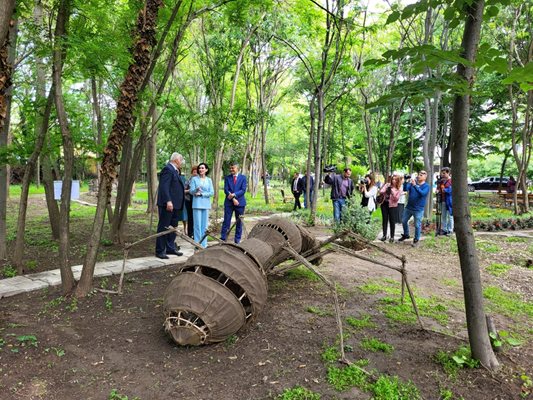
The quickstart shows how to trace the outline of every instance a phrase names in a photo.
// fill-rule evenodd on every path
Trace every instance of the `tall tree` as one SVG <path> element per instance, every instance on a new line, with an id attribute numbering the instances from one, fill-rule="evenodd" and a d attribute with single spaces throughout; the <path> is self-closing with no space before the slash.
<path id="1" fill-rule="evenodd" d="M 475 241 L 471 224 L 471 217 L 468 198 L 467 166 L 468 152 L 468 133 L 471 95 L 469 90 L 465 93 L 460 93 L 455 96 L 453 110 L 451 134 L 452 138 L 451 151 L 452 164 L 454 165 L 454 183 L 452 188 L 454 201 L 454 218 L 460 261 L 465 301 L 467 325 L 472 356 L 480 361 L 486 368 L 493 369 L 499 365 L 491 347 L 483 305 L 483 298 L 478 259 L 475 246 Z M 469 5 L 465 5 L 466 20 L 462 42 L 462 57 L 467 60 L 468 64 L 459 63 L 457 67 L 457 74 L 458 78 L 465 81 L 468 88 L 472 88 L 474 81 L 474 69 L 473 64 L 475 60 L 480 36 L 484 5 L 484 0 L 475 0 Z"/>
<path id="2" fill-rule="evenodd" d="M 138 99 L 139 90 L 145 78 L 150 65 L 152 49 L 156 42 L 156 34 L 157 18 L 159 10 L 163 4 L 162 0 L 146 0 L 143 8 L 139 12 L 134 33 L 135 41 L 132 51 L 133 60 L 129 67 L 125 78 L 120 88 L 120 94 L 117 104 L 115 120 L 105 148 L 101 168 L 101 177 L 99 185 L 97 208 L 80 280 L 76 289 L 76 295 L 82 297 L 87 295 L 91 289 L 99 244 L 102 234 L 106 208 L 110 199 L 112 182 L 117 175 L 118 158 L 124 139 L 132 129 L 134 119 L 133 112 Z"/>

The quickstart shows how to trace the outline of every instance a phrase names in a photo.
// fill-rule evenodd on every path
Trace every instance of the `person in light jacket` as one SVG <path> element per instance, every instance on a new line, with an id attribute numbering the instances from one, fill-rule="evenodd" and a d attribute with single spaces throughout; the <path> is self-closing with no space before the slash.
<path id="1" fill-rule="evenodd" d="M 375 173 L 370 173 L 365 176 L 365 184 L 360 184 L 359 189 L 362 194 L 361 206 L 366 207 L 371 215 L 376 209 L 376 203 L 375 201 L 378 189 L 376 185 L 375 178 Z"/>
<path id="2" fill-rule="evenodd" d="M 384 200 L 381 205 L 383 235 L 380 240 L 384 242 L 387 238 L 387 227 L 389 224 L 390 230 L 390 235 L 389 242 L 394 243 L 395 225 L 399 217 L 397 212 L 399 199 L 402 193 L 402 179 L 398 174 L 394 174 L 390 179 L 390 183 L 385 184 L 380 190 L 380 194 L 384 195 Z"/>
<path id="3" fill-rule="evenodd" d="M 209 213 L 211 206 L 211 199 L 215 193 L 211 179 L 207 176 L 209 169 L 206 163 L 200 163 L 197 168 L 198 176 L 193 177 L 190 182 L 189 191 L 192 198 L 193 219 L 194 227 L 194 240 L 202 245 L 203 248 L 207 247 L 207 237 L 203 238 L 208 227 Z"/>

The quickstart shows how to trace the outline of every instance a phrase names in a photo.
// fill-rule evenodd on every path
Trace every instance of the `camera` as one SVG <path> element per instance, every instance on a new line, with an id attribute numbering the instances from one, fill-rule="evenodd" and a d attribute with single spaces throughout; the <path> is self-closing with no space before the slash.
<path id="1" fill-rule="evenodd" d="M 323 168 L 323 172 L 326 173 L 335 173 L 336 171 L 336 165 L 334 164 L 329 164 L 331 165 L 327 165 Z"/>
<path id="2" fill-rule="evenodd" d="M 410 180 L 411 179 L 411 175 L 409 174 L 405 174 L 404 177 L 405 180 Z"/>
<path id="3" fill-rule="evenodd" d="M 365 178 L 361 178 L 359 181 L 360 186 L 361 185 L 365 185 L 367 182 Z"/>

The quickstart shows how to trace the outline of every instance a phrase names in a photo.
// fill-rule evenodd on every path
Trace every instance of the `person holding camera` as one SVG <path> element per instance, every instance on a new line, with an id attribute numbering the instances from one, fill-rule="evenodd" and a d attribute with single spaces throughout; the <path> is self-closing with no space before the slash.
<path id="1" fill-rule="evenodd" d="M 362 207 L 365 207 L 369 210 L 370 216 L 376 208 L 375 200 L 377 193 L 377 188 L 375 180 L 375 176 L 373 172 L 365 176 L 365 178 L 360 180 L 359 185 L 359 190 L 362 195 L 361 204 Z"/>
<path id="2" fill-rule="evenodd" d="M 351 176 L 351 168 L 344 168 L 343 174 L 335 174 L 331 169 L 325 168 L 323 171 L 329 173 L 324 178 L 324 183 L 331 185 L 331 197 L 333 205 L 333 211 L 334 221 L 338 223 L 342 220 L 342 211 L 346 203 L 346 199 L 352 197 L 354 186 Z"/>
<path id="3" fill-rule="evenodd" d="M 381 204 L 383 235 L 380 240 L 385 242 L 387 238 L 387 225 L 390 225 L 390 235 L 389 242 L 394 243 L 395 225 L 398 218 L 397 211 L 398 203 L 402 190 L 402 183 L 401 178 L 398 174 L 393 174 L 390 179 L 390 182 L 386 184 L 380 189 L 380 193 L 383 197 L 383 200 Z"/>
<path id="4" fill-rule="evenodd" d="M 441 174 L 437 181 L 437 201 L 441 211 L 441 230 L 436 234 L 448 235 L 454 232 L 454 224 L 452 210 L 452 183 L 450 169 L 451 168 L 445 167 L 441 169 Z"/>
<path id="5" fill-rule="evenodd" d="M 411 217 L 414 217 L 415 233 L 413 244 L 415 248 L 419 242 L 421 234 L 421 226 L 426 200 L 430 187 L 426 181 L 427 177 L 427 171 L 420 171 L 417 175 L 416 179 L 412 178 L 405 184 L 405 190 L 408 194 L 408 200 L 402 217 L 403 233 L 398 241 L 402 242 L 410 238 L 409 231 L 409 227 L 408 223 Z"/>

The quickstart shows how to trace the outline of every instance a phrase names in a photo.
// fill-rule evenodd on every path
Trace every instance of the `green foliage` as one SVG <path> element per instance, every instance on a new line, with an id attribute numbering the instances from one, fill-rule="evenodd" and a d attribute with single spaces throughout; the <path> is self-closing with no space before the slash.
<path id="1" fill-rule="evenodd" d="M 465 346 L 460 348 L 454 352 L 438 351 L 435 357 L 435 361 L 441 365 L 445 371 L 450 377 L 455 378 L 459 370 L 463 368 L 477 368 L 479 365 L 479 361 L 472 359 L 471 355 L 470 348 Z"/>
<path id="2" fill-rule="evenodd" d="M 352 327 L 359 329 L 372 328 L 373 328 L 377 325 L 375 323 L 371 321 L 371 316 L 367 314 L 363 314 L 360 318 L 356 318 L 351 316 L 346 317 L 346 323 Z"/>
<path id="3" fill-rule="evenodd" d="M 363 349 L 374 352 L 379 352 L 390 353 L 394 350 L 393 346 L 383 342 L 376 338 L 370 337 L 372 338 L 365 338 L 361 340 L 361 344 L 360 344 Z"/>
<path id="4" fill-rule="evenodd" d="M 16 268 L 10 265 L 5 265 L 2 270 L 2 276 L 5 278 L 11 278 L 17 276 L 17 272 Z"/>
<path id="5" fill-rule="evenodd" d="M 228 348 L 229 347 L 233 346 L 238 340 L 238 336 L 234 334 L 232 335 L 230 335 L 227 339 L 226 337 L 225 344 Z"/>
<path id="6" fill-rule="evenodd" d="M 490 241 L 480 240 L 476 240 L 476 248 L 480 251 L 488 253 L 497 253 L 500 251 L 500 247 L 494 243 L 488 242 Z"/>
<path id="7" fill-rule="evenodd" d="M 416 400 L 422 398 L 417 387 L 410 381 L 406 383 L 401 382 L 396 376 L 392 377 L 381 375 L 378 379 L 372 386 L 372 392 L 374 395 L 373 399 L 378 400 Z"/>
<path id="8" fill-rule="evenodd" d="M 357 197 L 354 196 L 346 201 L 346 205 L 343 210 L 343 215 L 341 223 L 336 223 L 333 227 L 333 231 L 337 233 L 346 230 L 350 230 L 362 236 L 368 240 L 373 241 L 376 237 L 379 230 L 379 224 L 375 221 L 370 219 L 369 213 L 367 208 L 361 206 Z"/>
<path id="9" fill-rule="evenodd" d="M 489 307 L 494 310 L 510 317 L 516 317 L 524 315 L 532 319 L 533 315 L 533 304 L 530 302 L 526 302 L 521 299 L 519 294 L 506 292 L 497 287 L 491 286 L 487 286 L 483 292 L 484 297 L 490 301 Z"/>
<path id="10" fill-rule="evenodd" d="M 357 362 L 351 365 L 343 368 L 332 367 L 328 368 L 327 380 L 336 390 L 341 391 L 345 390 L 351 387 L 356 387 L 366 391 L 370 386 L 367 375 L 360 367 Z"/>
<path id="11" fill-rule="evenodd" d="M 495 276 L 499 276 L 504 274 L 509 270 L 513 267 L 512 266 L 505 264 L 497 263 L 493 263 L 486 267 L 487 272 Z"/>
<path id="12" fill-rule="evenodd" d="M 108 397 L 108 400 L 129 400 L 129 398 L 127 395 L 123 395 L 119 393 L 117 389 L 112 389 Z M 140 398 L 139 397 L 135 397 L 131 399 L 134 400 L 140 400 Z"/>
<path id="13" fill-rule="evenodd" d="M 339 352 L 338 346 L 330 346 L 325 349 L 321 356 L 322 360 L 327 363 L 334 363 L 338 361 L 341 357 L 340 350 Z"/>
<path id="14" fill-rule="evenodd" d="M 305 388 L 300 386 L 295 387 L 290 389 L 285 389 L 282 394 L 278 395 L 278 400 L 320 400 L 321 398 L 320 394 L 314 392 Z"/>
<path id="15" fill-rule="evenodd" d="M 106 309 L 106 310 L 111 311 L 113 307 L 113 303 L 111 299 L 110 295 L 106 295 L 104 298 L 104 305 Z"/>
<path id="16" fill-rule="evenodd" d="M 28 346 L 37 347 L 38 343 L 37 338 L 35 335 L 21 335 L 16 337 L 17 341 L 19 342 L 21 346 Z"/>

